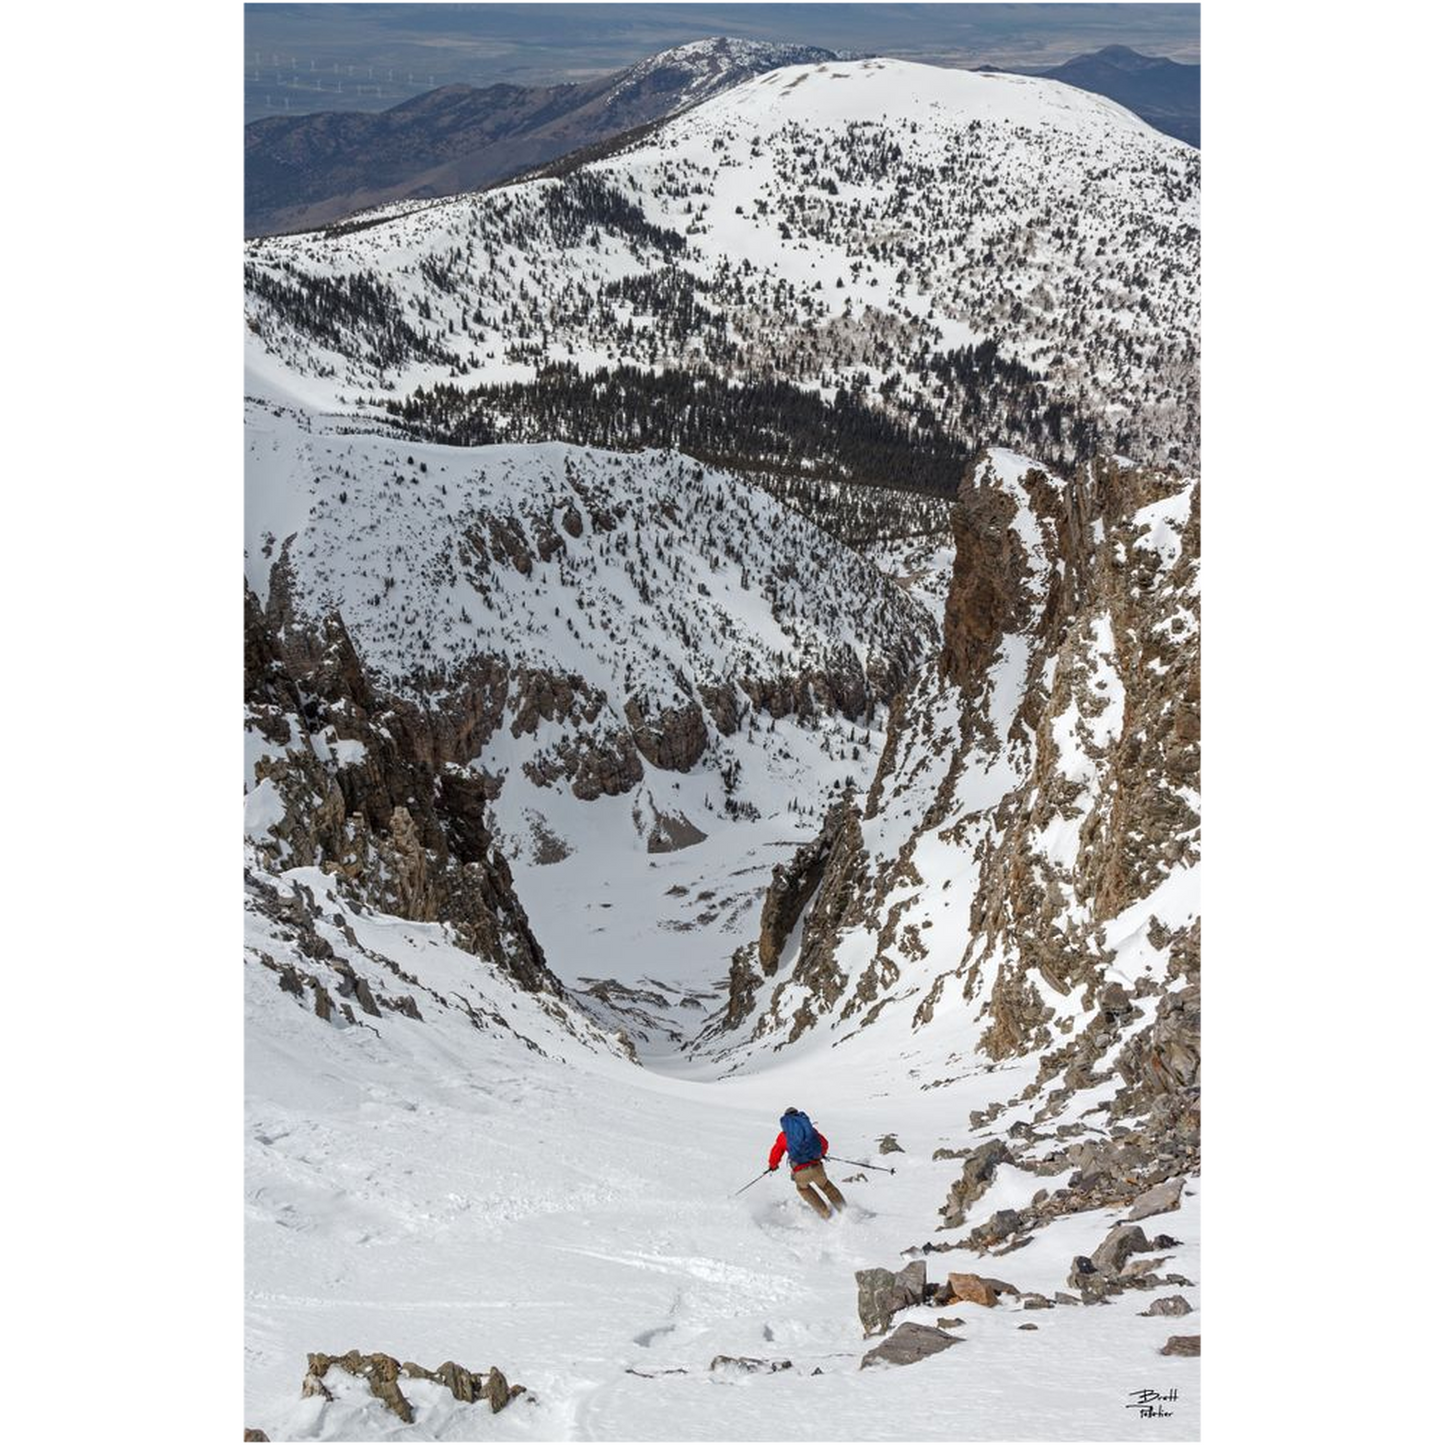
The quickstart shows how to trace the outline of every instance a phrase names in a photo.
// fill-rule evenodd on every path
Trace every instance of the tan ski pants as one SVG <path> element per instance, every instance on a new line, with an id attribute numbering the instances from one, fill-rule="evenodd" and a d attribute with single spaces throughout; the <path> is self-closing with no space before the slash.
<path id="1" fill-rule="evenodd" d="M 793 1181 L 802 1199 L 824 1219 L 831 1217 L 828 1201 L 839 1210 L 845 1205 L 845 1200 L 839 1189 L 827 1178 L 822 1163 L 817 1162 L 793 1173 Z"/>

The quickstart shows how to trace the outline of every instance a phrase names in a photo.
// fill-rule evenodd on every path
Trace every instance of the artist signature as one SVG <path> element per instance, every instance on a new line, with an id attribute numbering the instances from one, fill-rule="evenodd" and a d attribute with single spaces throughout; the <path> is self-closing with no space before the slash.
<path id="1" fill-rule="evenodd" d="M 1178 1390 L 1175 1388 L 1165 1392 L 1148 1389 L 1131 1391 L 1125 1408 L 1138 1410 L 1138 1418 L 1167 1418 L 1172 1416 L 1174 1411 L 1164 1407 L 1178 1402 Z"/>

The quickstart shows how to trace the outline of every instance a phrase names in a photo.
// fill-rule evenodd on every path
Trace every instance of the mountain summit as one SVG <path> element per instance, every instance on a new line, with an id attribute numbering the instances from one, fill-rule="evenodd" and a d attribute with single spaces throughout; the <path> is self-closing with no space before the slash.
<path id="1" fill-rule="evenodd" d="M 820 47 L 757 41 L 717 35 L 664 50 L 635 64 L 619 74 L 612 95 L 616 97 L 657 89 L 675 100 L 670 111 L 704 100 L 744 80 L 787 66 L 837 60 L 841 56 Z"/>
<path id="2" fill-rule="evenodd" d="M 269 238 L 246 249 L 252 365 L 340 411 L 362 404 L 392 412 L 420 438 L 463 443 L 563 439 L 585 445 L 674 447 L 722 464 L 826 467 L 827 474 L 952 490 L 969 453 L 992 442 L 1068 467 L 1099 441 L 1138 460 L 1191 462 L 1196 450 L 1199 155 L 1111 101 L 1050 80 L 870 59 L 791 66 L 750 79 L 585 162 L 487 193 L 386 211 L 318 236 Z"/>

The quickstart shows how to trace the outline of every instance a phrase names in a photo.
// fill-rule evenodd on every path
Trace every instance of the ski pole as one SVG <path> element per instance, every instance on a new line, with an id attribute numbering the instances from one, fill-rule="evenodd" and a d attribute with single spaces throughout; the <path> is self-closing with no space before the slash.
<path id="1" fill-rule="evenodd" d="M 859 1167 L 876 1170 L 880 1172 L 887 1172 L 891 1175 L 896 1172 L 893 1168 L 872 1165 L 859 1161 L 828 1155 L 826 1158 L 831 1162 L 845 1163 Z"/>
<path id="2" fill-rule="evenodd" d="M 761 1179 L 767 1176 L 772 1170 L 765 1170 L 764 1172 L 737 1191 L 732 1197 L 736 1197 Z"/>

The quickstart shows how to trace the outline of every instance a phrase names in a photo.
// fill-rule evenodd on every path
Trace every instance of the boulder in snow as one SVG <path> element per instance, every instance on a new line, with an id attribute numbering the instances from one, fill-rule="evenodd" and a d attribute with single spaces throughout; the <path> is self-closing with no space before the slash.
<path id="1" fill-rule="evenodd" d="M 938 1328 L 911 1322 L 904 1322 L 887 1339 L 866 1354 L 860 1362 L 860 1368 L 886 1364 L 893 1365 L 911 1364 L 960 1343 L 959 1339 Z"/>
<path id="2" fill-rule="evenodd" d="M 1184 1356 L 1197 1357 L 1201 1352 L 1201 1338 L 1198 1334 L 1193 1336 L 1177 1336 L 1171 1337 L 1159 1352 L 1164 1355 Z"/>
<path id="3" fill-rule="evenodd" d="M 1192 1312 L 1192 1307 L 1182 1295 L 1175 1295 L 1154 1300 L 1146 1310 L 1140 1314 L 1147 1317 L 1162 1316 L 1181 1316 Z"/>
<path id="4" fill-rule="evenodd" d="M 968 1237 L 970 1245 L 977 1248 L 983 1248 L 1000 1243 L 1018 1231 L 1024 1225 L 1024 1218 L 1020 1212 L 1013 1209 L 1003 1209 L 996 1212 L 987 1220 L 972 1231 Z"/>
<path id="5" fill-rule="evenodd" d="M 926 1263 L 917 1259 L 898 1272 L 878 1268 L 854 1272 L 858 1287 L 858 1309 L 865 1335 L 881 1334 L 886 1331 L 894 1314 L 901 1310 L 924 1303 L 926 1282 Z"/>
<path id="6" fill-rule="evenodd" d="M 1162 1213 L 1178 1209 L 1185 1179 L 1180 1177 L 1155 1186 L 1139 1196 L 1127 1218 L 1130 1223 Z"/>
<path id="7" fill-rule="evenodd" d="M 1131 1254 L 1148 1252 L 1151 1246 L 1143 1231 L 1135 1225 L 1122 1224 L 1115 1227 L 1096 1249 L 1091 1257 L 1091 1262 L 1095 1269 L 1107 1275 L 1116 1275 L 1122 1272 L 1125 1262 Z"/>
<path id="8" fill-rule="evenodd" d="M 1019 1291 L 1013 1286 L 1002 1280 L 984 1277 L 971 1273 L 950 1273 L 948 1277 L 948 1297 L 938 1303 L 961 1302 L 975 1303 L 990 1308 L 996 1306 L 1001 1294 L 1019 1295 Z"/>

